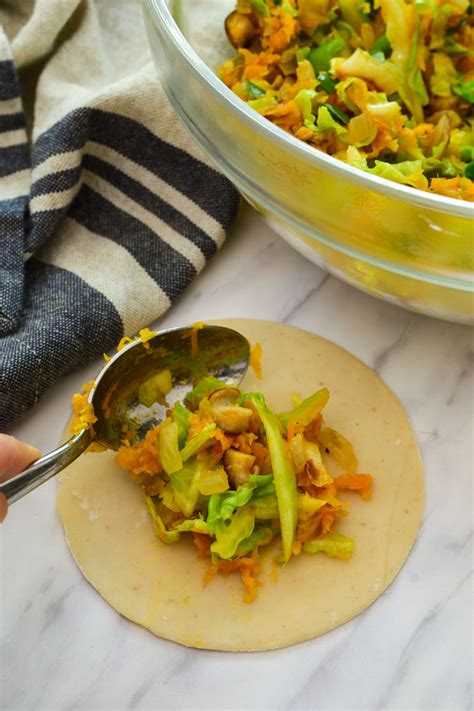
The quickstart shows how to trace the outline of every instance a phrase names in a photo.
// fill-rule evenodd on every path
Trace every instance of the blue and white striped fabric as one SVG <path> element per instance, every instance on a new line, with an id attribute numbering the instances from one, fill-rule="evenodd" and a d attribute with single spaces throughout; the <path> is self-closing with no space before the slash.
<path id="1" fill-rule="evenodd" d="M 129 103 L 122 85 L 103 99 L 75 107 L 37 136 L 29 145 L 16 73 L 6 36 L 0 32 L 0 431 L 22 417 L 58 377 L 86 363 L 164 313 L 222 243 L 239 206 L 236 191 L 191 147 L 155 79 L 131 87 Z"/>

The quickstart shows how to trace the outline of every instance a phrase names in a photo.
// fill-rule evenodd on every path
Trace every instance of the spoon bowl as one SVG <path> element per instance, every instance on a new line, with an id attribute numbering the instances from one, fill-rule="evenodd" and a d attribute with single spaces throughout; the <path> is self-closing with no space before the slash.
<path id="1" fill-rule="evenodd" d="M 92 428 L 84 428 L 63 445 L 38 460 L 20 474 L 0 485 L 0 490 L 11 504 L 68 466 L 94 441 L 110 449 L 117 450 L 125 436 L 129 439 L 142 439 L 147 431 L 165 419 L 167 409 L 183 398 L 203 376 L 211 375 L 229 385 L 239 385 L 248 368 L 250 357 L 249 342 L 239 333 L 226 327 L 207 325 L 201 327 L 182 327 L 165 330 L 146 340 L 139 337 L 129 343 L 110 359 L 98 374 L 88 396 L 88 402 L 92 404 L 97 420 Z M 165 370 L 171 373 L 171 390 L 166 396 L 166 405 L 155 402 L 148 406 L 139 401 L 139 388 L 146 380 Z"/>

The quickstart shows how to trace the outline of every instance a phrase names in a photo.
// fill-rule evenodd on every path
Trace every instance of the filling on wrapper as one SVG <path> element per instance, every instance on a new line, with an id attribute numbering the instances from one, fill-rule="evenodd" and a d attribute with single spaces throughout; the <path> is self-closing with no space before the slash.
<path id="1" fill-rule="evenodd" d="M 147 507 L 152 517 L 156 533 L 164 544 L 175 544 L 184 536 L 192 536 L 199 554 L 208 558 L 209 568 L 205 577 L 206 583 L 217 573 L 239 572 L 245 587 L 245 602 L 254 600 L 259 583 L 259 555 L 275 539 L 281 539 L 283 552 L 281 563 L 287 563 L 293 555 L 303 553 L 322 553 L 333 558 L 346 559 L 352 555 L 354 544 L 353 538 L 337 532 L 337 520 L 348 515 L 347 506 L 338 498 L 341 490 L 357 492 L 365 498 L 370 498 L 371 475 L 357 473 L 357 460 L 351 443 L 339 433 L 323 424 L 322 410 L 329 400 L 329 391 L 324 387 L 279 416 L 269 409 L 262 392 L 245 393 L 210 377 L 202 379 L 188 395 L 183 403 L 176 402 L 165 421 L 148 432 L 143 440 L 132 443 L 125 441 L 117 456 L 117 465 L 131 472 L 135 482 L 143 488 Z M 335 479 L 330 475 L 323 460 L 322 452 L 332 455 L 344 472 Z M 163 371 L 141 387 L 144 396 L 158 397 L 155 381 L 169 379 Z"/>
<path id="2" fill-rule="evenodd" d="M 248 320 L 231 320 L 216 323 L 240 331 L 254 347 L 252 365 L 237 392 L 218 382 L 200 381 L 185 403 L 164 406 L 168 420 L 139 443 L 131 433 L 117 456 L 124 470 L 116 464 L 117 451 L 84 454 L 61 474 L 57 506 L 70 550 L 87 580 L 116 611 L 161 637 L 196 648 L 236 651 L 275 649 L 321 635 L 353 618 L 381 595 L 403 565 L 414 542 L 423 512 L 423 471 L 416 440 L 405 412 L 382 380 L 358 359 L 325 339 L 285 325 Z M 141 388 L 141 398 L 166 402 L 169 378 L 163 369 Z M 84 426 L 95 426 L 82 398 L 75 405 Z M 366 472 L 376 475 L 374 498 L 370 502 L 370 479 Z"/>

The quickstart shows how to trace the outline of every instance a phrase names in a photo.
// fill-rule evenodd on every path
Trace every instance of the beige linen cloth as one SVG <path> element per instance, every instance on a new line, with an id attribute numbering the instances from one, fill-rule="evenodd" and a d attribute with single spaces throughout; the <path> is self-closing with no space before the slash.
<path id="1" fill-rule="evenodd" d="M 222 243 L 239 206 L 237 194 L 227 181 L 211 167 L 178 121 L 159 84 L 151 59 L 139 1 L 127 0 L 0 0 L 0 247 L 0 431 L 22 416 L 58 377 L 112 347 L 125 334 L 129 335 L 164 313 Z"/>

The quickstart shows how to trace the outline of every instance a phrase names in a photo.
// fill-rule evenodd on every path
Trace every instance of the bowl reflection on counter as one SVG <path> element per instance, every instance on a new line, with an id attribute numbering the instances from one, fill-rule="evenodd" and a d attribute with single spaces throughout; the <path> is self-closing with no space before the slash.
<path id="1" fill-rule="evenodd" d="M 472 204 L 416 190 L 367 174 L 310 147 L 275 126 L 248 107 L 219 80 L 208 64 L 217 65 L 227 48 L 215 49 L 212 38 L 217 48 L 224 37 L 223 21 L 234 0 L 183 0 L 179 3 L 168 0 L 145 0 L 145 15 L 152 53 L 162 84 L 173 106 L 197 142 L 211 160 L 236 186 L 245 198 L 261 212 L 282 237 L 307 258 L 349 283 L 369 293 L 412 310 L 455 321 L 473 322 L 474 260 L 472 217 L 474 213 Z M 186 37 L 208 62 L 203 61 Z"/>

